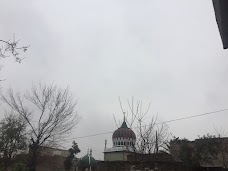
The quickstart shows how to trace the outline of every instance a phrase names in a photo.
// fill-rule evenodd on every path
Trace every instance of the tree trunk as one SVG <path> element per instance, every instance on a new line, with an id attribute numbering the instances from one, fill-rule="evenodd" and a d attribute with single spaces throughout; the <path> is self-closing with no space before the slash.
<path id="1" fill-rule="evenodd" d="M 37 145 L 31 145 L 30 150 L 31 148 L 32 154 L 30 157 L 31 161 L 30 159 L 29 167 L 29 171 L 36 171 L 37 161 L 37 154 L 38 150 Z"/>
<path id="2" fill-rule="evenodd" d="M 7 152 L 4 152 L 3 161 L 4 169 L 7 171 L 10 165 L 11 158 L 9 158 L 11 157 L 7 155 Z"/>
<path id="3" fill-rule="evenodd" d="M 30 171 L 36 171 L 36 158 L 37 160 L 36 152 L 33 151 L 33 154 L 31 160 L 31 164 L 29 170 Z"/>

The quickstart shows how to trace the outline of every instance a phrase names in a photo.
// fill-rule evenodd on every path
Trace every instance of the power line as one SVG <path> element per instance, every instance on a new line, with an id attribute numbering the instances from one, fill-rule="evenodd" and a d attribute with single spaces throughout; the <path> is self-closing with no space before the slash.
<path id="1" fill-rule="evenodd" d="M 223 109 L 221 110 L 220 110 L 209 112 L 196 115 L 194 115 L 186 117 L 175 119 L 167 121 L 156 123 L 157 124 L 167 123 L 176 121 L 188 119 L 196 117 L 204 116 L 207 115 L 221 112 L 228 111 L 228 109 Z"/>
<path id="2" fill-rule="evenodd" d="M 73 138 L 71 139 L 77 139 L 84 138 L 97 136 L 107 134 L 113 133 L 113 131 L 109 131 L 111 132 L 107 132 L 95 134 L 84 136 Z"/>
<path id="3" fill-rule="evenodd" d="M 210 112 L 200 114 L 188 116 L 186 117 L 174 119 L 162 122 L 154 123 L 157 124 L 161 124 L 173 122 L 177 121 L 184 120 L 197 117 L 208 115 L 222 112 L 227 111 L 228 111 L 228 109 L 221 109 L 223 110 L 218 110 Z M 94 134 L 85 136 L 75 137 L 77 138 L 71 138 L 74 139 L 78 139 L 92 137 L 103 135 L 113 133 L 113 131 L 108 131 L 110 132 L 106 132 Z M 137 128 L 139 127 L 135 127 L 133 129 Z M 150 125 L 145 125 L 148 126 Z"/>

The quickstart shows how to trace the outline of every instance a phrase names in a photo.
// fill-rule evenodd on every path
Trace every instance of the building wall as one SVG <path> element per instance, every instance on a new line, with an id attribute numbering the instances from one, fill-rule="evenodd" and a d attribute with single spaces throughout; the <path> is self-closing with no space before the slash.
<path id="1" fill-rule="evenodd" d="M 59 156 L 66 157 L 70 155 L 68 154 L 70 154 L 68 150 L 59 149 L 55 148 L 47 147 L 41 147 L 40 150 L 40 156 Z"/>
<path id="2" fill-rule="evenodd" d="M 126 152 L 108 152 L 104 153 L 104 161 L 127 161 L 127 155 L 131 154 L 130 153 L 125 151 Z"/>
<path id="3" fill-rule="evenodd" d="M 167 153 L 161 153 L 145 154 L 133 153 L 127 156 L 127 161 L 132 162 L 177 162 L 182 163 L 180 162 L 175 160 L 171 154 Z"/>
<path id="4" fill-rule="evenodd" d="M 99 162 L 98 165 L 98 170 L 101 171 L 199 171 L 197 170 L 190 170 L 183 167 L 180 163 L 166 162 L 161 163 L 145 162 L 132 162 L 114 161 L 105 161 L 103 162 Z"/>
<path id="5" fill-rule="evenodd" d="M 37 171 L 65 171 L 64 164 L 64 162 L 67 156 L 69 156 L 69 151 L 67 150 L 60 149 L 48 147 L 41 147 L 39 150 L 37 160 Z"/>
<path id="6" fill-rule="evenodd" d="M 65 157 L 57 156 L 39 156 L 37 160 L 37 171 L 65 171 L 64 164 Z"/>

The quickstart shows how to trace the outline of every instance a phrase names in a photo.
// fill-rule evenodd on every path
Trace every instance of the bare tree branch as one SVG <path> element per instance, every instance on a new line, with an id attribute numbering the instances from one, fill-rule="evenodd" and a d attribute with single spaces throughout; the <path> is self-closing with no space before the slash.
<path id="1" fill-rule="evenodd" d="M 151 153 L 158 152 L 160 148 L 160 150 L 164 150 L 168 141 L 168 127 L 165 123 L 157 125 L 156 123 L 157 121 L 157 114 L 156 116 L 152 115 L 150 122 L 146 122 L 146 116 L 147 116 L 151 106 L 151 102 L 146 106 L 146 110 L 144 110 L 144 106 L 142 101 L 140 100 L 134 100 L 134 97 L 132 97 L 130 102 L 128 98 L 127 103 L 131 114 L 130 118 L 129 116 L 125 118 L 126 121 L 132 129 L 134 124 L 134 128 L 137 138 L 135 146 L 135 150 L 140 153 Z M 121 107 L 121 109 L 123 109 L 121 101 L 120 103 Z M 120 97 L 119 100 L 120 101 Z"/>
<path id="2" fill-rule="evenodd" d="M 2 58 L 6 58 L 12 56 L 15 58 L 15 61 L 20 63 L 24 58 L 19 57 L 19 56 L 21 52 L 26 52 L 30 46 L 29 45 L 25 46 L 20 46 L 18 45 L 20 40 L 21 39 L 15 40 L 15 34 L 13 37 L 13 40 L 7 40 L 9 41 L 4 40 L 0 40 L 0 44 L 1 43 L 3 44 L 1 48 L 0 46 L 0 57 Z"/>
<path id="3" fill-rule="evenodd" d="M 12 109 L 22 117 L 26 120 L 31 133 L 31 142 L 30 147 L 33 152 L 33 167 L 36 162 L 36 153 L 40 146 L 44 144 L 46 145 L 54 142 L 55 144 L 59 143 L 64 140 L 73 128 L 79 123 L 80 117 L 75 110 L 77 102 L 74 98 L 73 94 L 69 92 L 69 88 L 63 89 L 58 88 L 54 84 L 48 85 L 39 84 L 38 86 L 33 85 L 30 91 L 27 91 L 23 96 L 19 93 L 14 93 L 12 89 L 8 90 L 7 94 L 1 96 L 1 99 Z"/>

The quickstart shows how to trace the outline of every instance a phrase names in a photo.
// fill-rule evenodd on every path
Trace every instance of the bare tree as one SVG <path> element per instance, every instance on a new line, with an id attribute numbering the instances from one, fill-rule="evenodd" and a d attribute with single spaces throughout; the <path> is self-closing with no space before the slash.
<path id="1" fill-rule="evenodd" d="M 145 154 L 145 153 L 149 154 L 153 153 L 157 153 L 161 151 L 166 151 L 165 148 L 168 141 L 168 127 L 167 125 L 163 123 L 159 125 L 156 123 L 157 119 L 154 117 L 153 117 L 148 125 L 144 124 L 146 125 L 139 124 L 139 127 L 137 127 L 137 131 L 138 137 L 137 144 L 139 152 Z"/>
<path id="2" fill-rule="evenodd" d="M 124 110 L 121 101 L 119 97 L 119 102 L 125 119 L 127 123 L 130 127 L 131 128 L 135 130 L 136 136 L 137 138 L 135 146 L 135 151 L 144 154 L 156 153 L 164 149 L 168 141 L 168 126 L 164 123 L 157 124 L 157 116 L 153 115 L 149 118 L 151 118 L 149 122 L 146 121 L 148 121 L 147 117 L 151 104 L 152 103 L 150 103 L 144 107 L 143 102 L 140 100 L 135 100 L 133 96 L 131 100 L 127 100 L 128 107 L 126 113 Z M 116 119 L 114 117 L 115 121 L 116 123 Z"/>
<path id="3" fill-rule="evenodd" d="M 36 169 L 37 153 L 39 149 L 42 145 L 50 146 L 51 145 L 57 145 L 61 142 L 68 136 L 70 132 L 78 123 L 81 117 L 75 112 L 76 102 L 72 93 L 70 93 L 68 88 L 64 89 L 57 88 L 57 86 L 52 85 L 46 85 L 40 84 L 37 86 L 32 86 L 31 90 L 22 95 L 21 93 L 14 93 L 12 89 L 9 89 L 6 95 L 2 95 L 2 100 L 10 107 L 21 116 L 22 116 L 27 123 L 31 138 L 30 145 L 30 150 L 32 154 L 30 166 L 30 170 L 35 171 Z"/>

